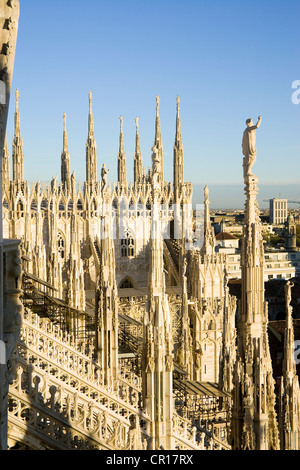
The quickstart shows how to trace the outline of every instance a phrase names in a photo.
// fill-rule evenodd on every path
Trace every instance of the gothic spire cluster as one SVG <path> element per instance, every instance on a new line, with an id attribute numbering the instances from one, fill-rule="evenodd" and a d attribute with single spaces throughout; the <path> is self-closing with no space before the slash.
<path id="1" fill-rule="evenodd" d="M 128 185 L 123 120 L 120 116 L 117 185 L 107 186 L 107 170 L 104 163 L 101 172 L 101 186 L 97 179 L 97 149 L 95 137 L 92 96 L 89 92 L 88 132 L 86 144 L 86 180 L 82 189 L 76 183 L 69 152 L 66 115 L 63 115 L 63 137 L 61 159 L 61 184 L 57 185 L 55 177 L 48 185 L 34 184 L 30 187 L 24 180 L 23 144 L 20 127 L 19 95 L 16 91 L 15 128 L 13 146 L 13 181 L 9 181 L 9 154 L 5 144 L 3 160 L 5 209 L 4 228 L 6 236 L 22 240 L 22 253 L 32 267 L 31 277 L 43 281 L 49 298 L 55 289 L 55 306 L 62 305 L 69 313 L 63 327 L 91 349 L 92 359 L 99 367 L 99 379 L 111 399 L 124 400 L 130 401 L 130 412 L 119 421 L 112 421 L 116 431 L 111 442 L 119 442 L 118 426 L 123 423 L 134 437 L 134 446 L 147 445 L 148 449 L 205 448 L 207 442 L 218 448 L 249 449 L 298 449 L 300 395 L 293 351 L 294 344 L 290 283 L 286 287 L 286 322 L 282 378 L 276 384 L 274 380 L 268 335 L 268 309 L 264 291 L 264 253 L 261 222 L 257 200 L 258 178 L 251 172 L 256 156 L 253 133 L 259 126 L 250 126 L 243 138 L 245 198 L 245 214 L 241 250 L 241 298 L 239 302 L 229 291 L 227 256 L 216 250 L 216 237 L 211 223 L 209 188 L 205 184 L 202 226 L 193 228 L 192 185 L 184 181 L 184 161 L 179 96 L 176 105 L 176 127 L 173 151 L 174 176 L 173 184 L 163 180 L 163 150 L 159 110 L 160 100 L 156 96 L 155 134 L 152 150 L 152 168 L 145 172 L 142 159 L 139 119 L 135 119 L 134 184 Z M 204 402 L 217 403 L 212 417 Z M 127 386 L 130 379 L 134 385 L 129 394 Z M 221 425 L 216 434 L 213 426 L 217 423 Z M 85 370 L 93 377 L 89 363 Z M 202 235 L 203 243 L 196 244 Z"/>

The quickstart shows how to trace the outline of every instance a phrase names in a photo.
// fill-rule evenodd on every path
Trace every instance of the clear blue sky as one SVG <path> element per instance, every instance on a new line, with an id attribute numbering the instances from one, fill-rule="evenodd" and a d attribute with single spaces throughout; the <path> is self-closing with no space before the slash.
<path id="1" fill-rule="evenodd" d="M 233 206 L 230 186 L 242 185 L 242 164 L 241 141 L 246 118 L 262 115 L 262 124 L 257 133 L 258 158 L 254 168 L 266 197 L 278 196 L 300 198 L 300 106 L 292 103 L 292 82 L 300 79 L 299 55 L 300 33 L 300 0 L 253 0 L 249 2 L 238 0 L 88 0 L 20 0 L 20 20 L 8 128 L 9 149 L 13 133 L 14 89 L 20 88 L 21 129 L 24 142 L 25 179 L 47 181 L 57 174 L 60 179 L 60 156 L 62 148 L 63 112 L 67 114 L 68 141 L 71 158 L 71 169 L 82 182 L 85 178 L 85 146 L 87 134 L 88 92 L 92 90 L 96 138 L 98 150 L 98 176 L 104 161 L 110 170 L 110 181 L 116 181 L 120 114 L 124 117 L 125 148 L 128 164 L 128 180 L 133 181 L 133 160 L 135 141 L 135 116 L 139 117 L 142 152 L 145 167 L 151 166 L 151 149 L 154 140 L 155 96 L 159 93 L 164 159 L 165 178 L 172 181 L 172 169 L 177 93 L 180 98 L 185 164 L 185 179 L 202 188 L 206 183 L 211 186 L 212 206 Z M 235 197 L 237 207 L 242 207 L 243 189 Z M 221 197 L 217 185 L 229 186 Z M 282 193 L 282 185 L 291 187 L 290 194 Z"/>

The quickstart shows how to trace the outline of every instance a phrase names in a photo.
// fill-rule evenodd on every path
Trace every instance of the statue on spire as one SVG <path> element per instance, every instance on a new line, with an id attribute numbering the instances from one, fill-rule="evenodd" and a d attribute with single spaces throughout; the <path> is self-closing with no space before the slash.
<path id="1" fill-rule="evenodd" d="M 204 190 L 204 192 L 205 202 L 209 202 L 209 189 L 207 185 L 205 185 Z"/>
<path id="2" fill-rule="evenodd" d="M 285 296 L 286 310 L 289 311 L 290 307 L 290 303 L 292 299 L 291 292 L 291 290 L 294 285 L 295 284 L 291 281 L 289 281 L 285 284 L 284 288 Z"/>
<path id="3" fill-rule="evenodd" d="M 247 126 L 243 134 L 242 146 L 242 150 L 244 157 L 243 162 L 244 174 L 244 178 L 248 177 L 253 175 L 251 171 L 254 164 L 256 160 L 256 145 L 255 147 L 256 139 L 256 129 L 258 129 L 261 123 L 261 116 L 259 116 L 255 126 L 251 118 L 246 120 L 246 124 Z"/>
<path id="4" fill-rule="evenodd" d="M 159 153 L 157 147 L 154 145 L 152 148 L 152 169 L 153 183 L 155 187 L 158 183 L 160 178 L 160 163 Z"/>
<path id="5" fill-rule="evenodd" d="M 15 92 L 16 100 L 16 105 L 20 104 L 19 103 L 20 94 L 18 89 L 17 88 Z"/>
<path id="6" fill-rule="evenodd" d="M 159 109 L 160 99 L 158 95 L 156 97 L 156 109 L 157 115 L 159 113 Z"/>
<path id="7" fill-rule="evenodd" d="M 106 165 L 104 162 L 101 171 L 101 181 L 102 179 L 101 186 L 101 190 L 102 194 L 107 185 L 107 174 L 109 171 L 110 170 L 106 169 Z"/>

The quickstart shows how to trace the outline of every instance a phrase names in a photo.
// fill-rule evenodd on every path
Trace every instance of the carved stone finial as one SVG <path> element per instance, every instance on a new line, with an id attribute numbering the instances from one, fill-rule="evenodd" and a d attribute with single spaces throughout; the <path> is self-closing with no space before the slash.
<path id="1" fill-rule="evenodd" d="M 20 94 L 18 89 L 17 88 L 15 92 L 16 100 L 16 105 L 20 104 L 19 103 Z"/>
<path id="2" fill-rule="evenodd" d="M 136 123 L 136 127 L 138 131 L 139 128 L 139 121 L 138 117 L 136 117 L 135 121 Z"/>
<path id="3" fill-rule="evenodd" d="M 209 198 L 209 190 L 207 185 L 205 185 L 204 190 L 205 202 L 208 202 Z"/>
<path id="4" fill-rule="evenodd" d="M 156 97 L 156 109 L 158 115 L 159 109 L 160 99 L 158 95 Z"/>

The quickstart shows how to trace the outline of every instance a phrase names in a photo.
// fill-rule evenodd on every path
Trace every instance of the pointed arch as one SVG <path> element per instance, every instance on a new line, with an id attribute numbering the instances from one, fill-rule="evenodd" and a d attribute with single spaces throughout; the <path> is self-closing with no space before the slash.
<path id="1" fill-rule="evenodd" d="M 83 209 L 82 200 L 80 199 L 78 199 L 77 204 L 77 210 L 82 211 Z"/>
<path id="2" fill-rule="evenodd" d="M 95 198 L 93 198 L 91 202 L 91 206 L 90 207 L 91 211 L 97 211 L 97 204 Z"/>
<path id="3" fill-rule="evenodd" d="M 32 199 L 30 207 L 31 212 L 32 211 L 37 211 L 37 203 L 35 199 Z"/>
<path id="4" fill-rule="evenodd" d="M 41 203 L 41 210 L 47 210 L 48 207 L 47 202 L 44 198 Z"/>
<path id="5" fill-rule="evenodd" d="M 133 257 L 135 253 L 135 247 L 134 238 L 131 232 L 132 231 L 126 230 L 123 236 L 123 237 L 120 241 L 120 245 L 121 257 Z"/>
<path id="6" fill-rule="evenodd" d="M 58 253 L 61 259 L 65 259 L 65 249 L 66 247 L 65 238 L 63 234 L 60 230 L 58 230 L 57 235 L 57 245 Z"/>
<path id="7" fill-rule="evenodd" d="M 127 276 L 119 283 L 119 289 L 121 289 L 134 288 L 135 286 L 133 281 L 131 277 Z"/>

